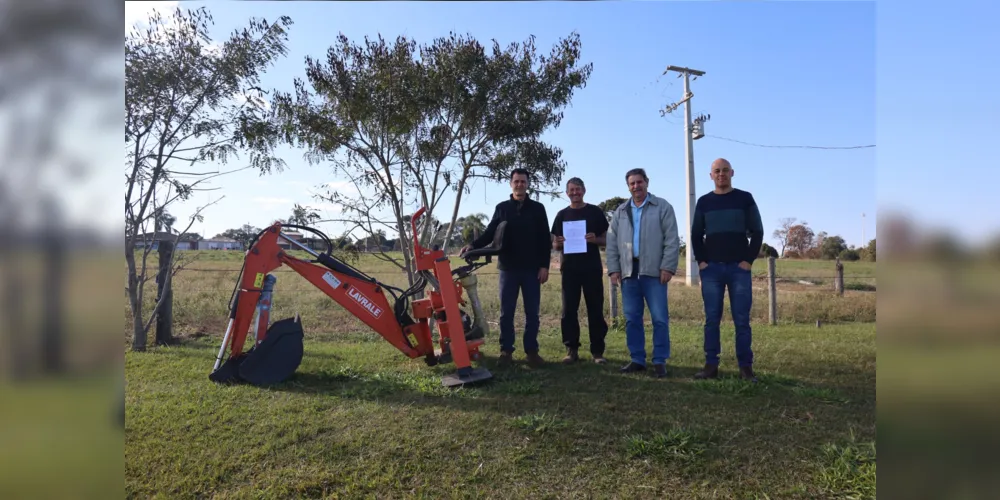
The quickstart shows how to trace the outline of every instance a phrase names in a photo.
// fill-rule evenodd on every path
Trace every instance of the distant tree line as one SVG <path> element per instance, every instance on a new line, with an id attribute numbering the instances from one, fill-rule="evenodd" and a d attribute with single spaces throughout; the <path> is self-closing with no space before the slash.
<path id="1" fill-rule="evenodd" d="M 377 228 L 371 235 L 365 232 L 360 236 L 355 236 L 348 230 L 335 237 L 329 235 L 333 248 L 333 253 L 341 258 L 353 259 L 358 252 L 402 252 L 401 240 L 397 238 L 390 238 L 386 230 Z M 472 241 L 485 229 L 489 217 L 481 212 L 456 218 L 455 230 L 449 231 L 449 224 L 434 220 L 428 243 L 431 247 L 443 248 L 446 235 L 451 234 L 451 240 L 448 246 L 452 248 L 459 248 Z M 322 217 L 311 207 L 295 204 L 289 217 L 273 221 L 288 225 L 317 227 L 317 223 L 322 222 Z M 245 248 L 249 247 L 262 228 L 245 223 L 241 227 L 227 229 L 216 236 L 235 240 Z M 305 244 L 316 250 L 326 250 L 326 244 L 318 239 L 317 235 L 305 233 Z M 404 222 L 410 224 L 409 216 L 404 216 Z M 287 232 L 298 231 L 294 228 L 288 228 Z M 187 233 L 199 238 L 198 233 Z"/>
<path id="2" fill-rule="evenodd" d="M 843 261 L 876 261 L 876 239 L 871 239 L 864 247 L 849 246 L 840 235 L 829 235 L 826 231 L 815 232 L 806 221 L 799 221 L 795 218 L 789 217 L 780 220 L 778 228 L 773 231 L 772 236 L 778 242 L 779 248 L 774 249 L 773 255 L 793 259 L 824 259 L 831 260 L 839 258 Z"/>
<path id="3" fill-rule="evenodd" d="M 804 221 L 799 222 L 796 218 L 784 218 L 779 221 L 779 227 L 773 231 L 772 236 L 778 243 L 777 247 L 763 242 L 759 257 L 771 256 L 777 258 L 804 259 L 824 259 L 831 260 L 839 258 L 844 261 L 876 261 L 876 240 L 872 239 L 863 247 L 849 246 L 840 235 L 830 235 L 824 231 L 817 233 Z M 597 204 L 610 220 L 613 211 L 628 199 L 616 196 Z M 681 255 L 685 255 L 686 247 L 682 239 Z"/>

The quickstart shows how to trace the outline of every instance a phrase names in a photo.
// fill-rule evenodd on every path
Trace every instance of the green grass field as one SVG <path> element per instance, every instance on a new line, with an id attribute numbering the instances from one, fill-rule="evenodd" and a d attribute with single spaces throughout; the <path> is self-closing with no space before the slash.
<path id="1" fill-rule="evenodd" d="M 591 497 L 686 498 L 875 498 L 875 292 L 848 290 L 842 298 L 820 283 L 804 291 L 796 279 L 833 277 L 832 262 L 778 262 L 778 275 L 791 281 L 779 286 L 779 326 L 766 326 L 765 281 L 759 280 L 753 318 L 759 384 L 751 385 L 735 379 L 731 325 L 724 325 L 723 379 L 697 382 L 690 377 L 702 365 L 700 295 L 681 283 L 670 286 L 672 353 L 669 378 L 619 374 L 617 369 L 628 360 L 623 331 L 614 329 L 608 336 L 608 364 L 561 365 L 558 273 L 543 289 L 541 352 L 551 363 L 537 370 L 524 366 L 519 349 L 515 368 L 496 369 L 496 277 L 493 268 L 482 269 L 480 291 L 493 330 L 482 352 L 496 378 L 481 387 L 457 389 L 441 388 L 440 376 L 451 372 L 453 365 L 432 367 L 404 356 L 295 274 L 279 272 L 272 320 L 301 312 L 307 339 L 304 361 L 293 380 L 271 388 L 215 386 L 208 378 L 227 318 L 226 307 L 239 268 L 240 255 L 234 252 L 201 252 L 175 279 L 174 314 L 182 344 L 126 355 L 126 494 L 130 497 L 179 496 L 313 498 L 317 497 L 428 498 L 476 497 L 531 498 Z M 388 265 L 366 259 L 354 265 L 382 280 L 400 285 L 406 281 Z M 846 263 L 845 274 L 874 285 L 874 263 Z M 755 275 L 766 275 L 765 261 L 756 263 Z"/>
<path id="2" fill-rule="evenodd" d="M 571 496 L 662 498 L 811 498 L 846 495 L 875 498 L 875 326 L 867 325 L 755 328 L 761 382 L 754 386 L 735 379 L 731 350 L 726 348 L 723 380 L 695 381 L 690 378 L 702 360 L 698 328 L 678 327 L 673 330 L 672 376 L 659 380 L 646 375 L 620 375 L 616 369 L 627 361 L 623 332 L 609 334 L 608 366 L 585 362 L 532 369 L 520 362 L 511 369 L 494 368 L 495 346 L 489 345 L 485 362 L 497 376 L 489 385 L 455 390 L 440 387 L 439 376 L 450 372 L 452 365 L 428 368 L 420 360 L 408 360 L 379 338 L 352 335 L 336 340 L 308 340 L 303 364 L 294 379 L 274 388 L 220 387 L 207 380 L 217 346 L 206 338 L 149 353 L 127 355 L 126 493 L 131 497 L 195 495 L 220 498 L 255 497 L 478 497 L 547 498 Z M 554 361 L 563 354 L 557 330 L 542 332 L 542 355 Z"/>

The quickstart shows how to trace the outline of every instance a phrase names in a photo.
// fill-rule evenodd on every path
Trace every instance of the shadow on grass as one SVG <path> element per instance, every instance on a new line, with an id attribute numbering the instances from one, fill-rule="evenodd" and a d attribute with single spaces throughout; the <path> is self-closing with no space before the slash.
<path id="1" fill-rule="evenodd" d="M 670 366 L 667 378 L 656 379 L 650 371 L 624 375 L 618 370 L 627 360 L 610 359 L 604 366 L 583 362 L 568 366 L 553 361 L 540 368 L 531 368 L 520 361 L 509 367 L 497 368 L 495 357 L 487 357 L 478 365 L 488 368 L 494 377 L 490 380 L 459 388 L 442 387 L 441 376 L 454 372 L 454 364 L 411 370 L 398 370 L 394 364 L 383 369 L 361 365 L 346 365 L 317 369 L 315 365 L 300 370 L 287 382 L 267 387 L 274 391 L 326 395 L 384 403 L 423 406 L 441 406 L 459 412 L 486 412 L 514 418 L 542 412 L 553 413 L 573 422 L 575 427 L 599 429 L 613 423 L 627 429 L 656 430 L 671 422 L 717 421 L 719 414 L 734 425 L 742 422 L 761 422 L 769 425 L 788 420 L 788 413 L 807 415 L 848 413 L 858 406 L 875 405 L 865 393 L 845 393 L 837 387 L 810 383 L 787 375 L 758 373 L 758 384 L 742 380 L 734 373 L 724 372 L 717 380 L 694 380 L 693 376 L 701 367 Z M 717 416 L 706 420 L 705 415 Z"/>
<path id="2" fill-rule="evenodd" d="M 281 392 L 331 395 L 339 397 L 423 405 L 460 405 L 463 410 L 474 411 L 478 408 L 493 412 L 511 408 L 514 413 L 530 407 L 603 408 L 622 408 L 627 412 L 660 411 L 662 404 L 671 404 L 675 414 L 698 411 L 730 411 L 728 407 L 735 406 L 742 412 L 748 401 L 756 401 L 771 409 L 801 406 L 857 407 L 874 404 L 874 390 L 856 390 L 857 381 L 866 379 L 865 369 L 857 365 L 823 365 L 826 371 L 840 375 L 817 384 L 789 374 L 774 373 L 764 370 L 758 372 L 759 383 L 750 383 L 739 378 L 735 369 L 723 368 L 717 380 L 694 380 L 694 375 L 702 367 L 678 364 L 668 365 L 668 377 L 661 379 L 653 378 L 652 370 L 631 374 L 621 374 L 618 369 L 629 360 L 609 356 L 607 364 L 599 365 L 585 359 L 569 366 L 552 359 L 541 368 L 532 368 L 516 356 L 513 366 L 497 367 L 497 356 L 485 355 L 476 365 L 491 370 L 493 379 L 460 388 L 446 388 L 441 383 L 441 377 L 455 372 L 454 363 L 428 367 L 418 360 L 411 360 L 412 366 L 401 366 L 398 362 L 374 363 L 369 359 L 350 360 L 342 354 L 316 350 L 307 352 L 298 371 L 286 382 L 263 388 Z M 214 357 L 209 346 L 190 345 L 181 351 L 183 356 Z M 844 384 L 840 377 L 854 382 Z"/>

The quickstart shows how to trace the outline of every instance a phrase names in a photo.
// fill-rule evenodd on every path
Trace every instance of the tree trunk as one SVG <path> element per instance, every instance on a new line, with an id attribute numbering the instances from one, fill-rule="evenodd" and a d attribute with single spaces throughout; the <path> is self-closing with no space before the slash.
<path id="1" fill-rule="evenodd" d="M 128 270 L 128 289 L 129 301 L 132 313 L 133 327 L 132 351 L 137 352 L 142 352 L 146 350 L 146 338 L 142 316 L 142 311 L 138 296 L 140 286 L 135 263 L 134 245 L 126 245 L 126 259 Z"/>
<path id="2" fill-rule="evenodd" d="M 403 254 L 404 264 L 407 273 L 408 287 L 413 285 L 414 281 L 414 271 L 411 258 L 412 250 L 409 245 L 407 236 L 406 225 L 403 219 L 403 207 L 405 203 L 405 196 L 404 192 L 405 184 L 405 168 L 402 163 L 400 166 L 400 185 L 399 200 L 394 200 L 396 209 L 395 211 L 397 222 L 397 231 L 399 235 L 400 247 Z"/>
<path id="3" fill-rule="evenodd" d="M 421 234 L 419 240 L 421 243 L 421 245 L 428 246 L 430 245 L 431 232 L 433 217 L 433 212 L 428 209 L 424 216 L 426 221 L 421 230 Z"/>
<path id="4" fill-rule="evenodd" d="M 445 235 L 442 249 L 445 253 L 447 255 L 449 245 L 451 241 L 456 221 L 457 221 L 460 206 L 464 189 L 470 170 L 467 166 L 463 168 L 463 174 L 459 182 L 451 221 Z"/>
<path id="5" fill-rule="evenodd" d="M 158 287 L 156 321 L 156 330 L 155 341 L 156 345 L 169 345 L 173 342 L 172 329 L 172 292 L 171 277 L 173 269 L 173 243 L 169 241 L 161 241 L 159 245 L 159 270 L 157 280 Z"/>
<path id="6" fill-rule="evenodd" d="M 400 247 L 403 253 L 404 265 L 406 269 L 409 286 L 412 286 L 414 282 L 414 268 L 411 257 L 412 249 L 410 246 L 413 243 L 408 241 L 407 233 L 404 229 L 405 224 L 402 217 L 401 210 L 397 210 L 396 216 L 397 220 L 397 230 L 399 234 Z"/>

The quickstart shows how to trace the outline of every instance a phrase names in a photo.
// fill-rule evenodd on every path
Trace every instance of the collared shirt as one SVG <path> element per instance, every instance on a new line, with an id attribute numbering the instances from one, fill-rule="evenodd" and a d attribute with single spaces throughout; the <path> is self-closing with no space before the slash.
<path id="1" fill-rule="evenodd" d="M 649 199 L 648 193 L 641 205 L 637 206 L 636 207 L 634 199 L 630 201 L 630 205 L 633 217 L 633 258 L 639 258 L 640 228 L 640 222 L 642 211 L 641 209 L 645 206 Z"/>

